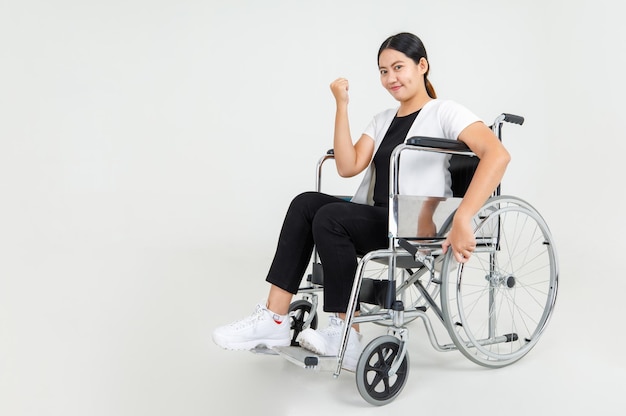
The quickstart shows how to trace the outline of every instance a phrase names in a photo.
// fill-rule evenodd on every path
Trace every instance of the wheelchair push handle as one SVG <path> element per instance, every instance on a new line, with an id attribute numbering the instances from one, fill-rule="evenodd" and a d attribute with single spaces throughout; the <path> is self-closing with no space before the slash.
<path id="1" fill-rule="evenodd" d="M 515 124 L 522 125 L 524 122 L 524 117 L 512 114 L 506 113 L 502 113 L 503 119 L 503 121 L 509 122 Z"/>

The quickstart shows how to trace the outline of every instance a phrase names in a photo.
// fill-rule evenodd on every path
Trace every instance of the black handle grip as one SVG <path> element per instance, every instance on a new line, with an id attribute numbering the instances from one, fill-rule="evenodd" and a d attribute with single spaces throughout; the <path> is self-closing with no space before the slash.
<path id="1" fill-rule="evenodd" d="M 503 113 L 504 117 L 504 121 L 509 122 L 515 124 L 522 125 L 524 122 L 524 117 L 506 113 Z"/>

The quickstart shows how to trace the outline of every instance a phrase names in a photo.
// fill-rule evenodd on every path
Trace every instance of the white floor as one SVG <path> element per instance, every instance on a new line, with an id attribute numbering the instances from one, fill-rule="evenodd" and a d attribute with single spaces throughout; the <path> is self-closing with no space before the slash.
<path id="1" fill-rule="evenodd" d="M 221 350 L 209 340 L 213 327 L 246 315 L 265 294 L 266 286 L 258 264 L 268 260 L 238 251 L 221 251 L 222 267 L 208 251 L 114 248 L 76 248 L 72 251 L 39 246 L 37 256 L 6 258 L 12 278 L 3 280 L 0 295 L 0 329 L 3 335 L 0 345 L 0 415 L 56 415 L 257 415 L 388 414 L 392 411 L 433 415 L 503 413 L 510 415 L 586 414 L 609 415 L 623 414 L 626 361 L 623 354 L 624 334 L 621 325 L 619 295 L 592 284 L 588 292 L 574 286 L 572 275 L 564 279 L 553 320 L 536 348 L 520 362 L 503 369 L 489 370 L 473 365 L 458 352 L 438 353 L 428 343 L 421 323 L 411 324 L 410 373 L 405 389 L 397 399 L 383 408 L 371 406 L 360 397 L 352 373 L 344 372 L 335 380 L 331 373 L 304 370 L 280 357 Z M 362 329 L 367 339 L 382 333 L 383 329 L 371 323 Z"/>
<path id="2" fill-rule="evenodd" d="M 626 381 L 626 362 L 616 339 L 612 340 L 605 323 L 586 308 L 590 300 L 579 302 L 562 289 L 554 317 L 542 339 L 530 354 L 514 365 L 496 370 L 484 369 L 470 362 L 458 352 L 441 353 L 434 350 L 428 341 L 422 322 L 411 323 L 410 374 L 405 388 L 395 401 L 381 408 L 372 407 L 360 397 L 353 374 L 345 371 L 335 380 L 331 373 L 309 371 L 298 367 L 278 357 L 223 351 L 214 346 L 209 347 L 212 361 L 225 372 L 221 386 L 213 391 L 216 405 L 226 414 L 243 414 L 252 400 L 264 414 L 305 415 L 338 414 L 362 415 L 381 414 L 395 411 L 437 415 L 462 414 L 475 415 L 505 413 L 511 415 L 544 415 L 576 413 L 577 414 L 622 415 L 625 402 L 623 391 Z M 367 339 L 384 334 L 384 329 L 372 324 L 362 328 Z M 241 400 L 242 394 L 250 399 Z M 618 338 L 625 339 L 621 333 Z"/>

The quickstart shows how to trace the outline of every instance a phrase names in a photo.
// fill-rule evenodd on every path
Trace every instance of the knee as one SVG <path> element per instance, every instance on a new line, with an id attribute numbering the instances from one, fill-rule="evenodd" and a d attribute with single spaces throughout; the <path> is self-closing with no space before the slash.
<path id="1" fill-rule="evenodd" d="M 288 208 L 286 216 L 289 218 L 303 218 L 310 222 L 312 221 L 318 208 L 317 196 L 318 192 L 308 191 L 300 194 L 293 198 Z"/>
<path id="2" fill-rule="evenodd" d="M 341 221 L 343 209 L 345 204 L 339 203 L 334 204 L 329 204 L 319 209 L 313 219 L 312 228 L 314 237 L 327 233 L 335 233 L 340 232 L 343 227 L 341 227 Z"/>
<path id="3" fill-rule="evenodd" d="M 301 193 L 292 199 L 291 204 L 291 206 L 303 206 L 301 205 L 308 206 L 314 199 L 315 201 L 316 196 L 318 193 L 314 191 L 307 191 Z"/>
<path id="4" fill-rule="evenodd" d="M 318 210 L 326 204 L 328 196 L 314 191 L 306 191 L 293 198 L 289 207 L 289 211 L 293 214 L 297 213 L 303 215 L 307 218 L 312 221 L 313 217 L 317 214 Z"/>

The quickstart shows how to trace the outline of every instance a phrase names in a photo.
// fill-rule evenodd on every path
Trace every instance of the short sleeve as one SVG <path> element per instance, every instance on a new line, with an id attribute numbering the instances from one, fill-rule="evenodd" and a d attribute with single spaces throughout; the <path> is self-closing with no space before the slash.
<path id="1" fill-rule="evenodd" d="M 457 140 L 462 130 L 471 124 L 482 120 L 471 111 L 462 105 L 450 100 L 446 100 L 439 108 L 439 117 L 442 125 L 441 126 L 445 137 L 451 139 Z"/>

